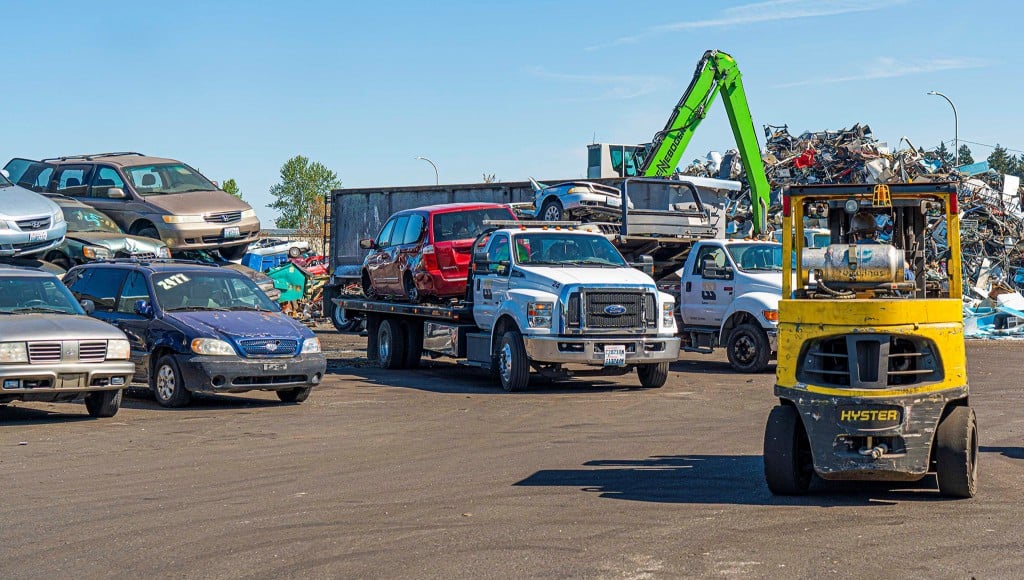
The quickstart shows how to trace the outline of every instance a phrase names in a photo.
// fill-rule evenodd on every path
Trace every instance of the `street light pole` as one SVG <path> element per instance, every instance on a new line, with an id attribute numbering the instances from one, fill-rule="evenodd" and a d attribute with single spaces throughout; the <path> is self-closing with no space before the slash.
<path id="1" fill-rule="evenodd" d="M 439 178 L 438 169 L 435 163 L 431 160 L 422 156 L 418 156 L 414 158 L 416 159 L 423 160 L 429 163 L 433 168 L 435 172 L 435 184 L 439 186 Z"/>
<path id="2" fill-rule="evenodd" d="M 930 91 L 926 94 L 939 96 L 945 99 L 950 105 L 953 110 L 954 116 L 954 148 L 955 162 L 954 160 L 955 167 L 959 167 L 959 157 L 958 134 L 958 120 L 956 108 L 955 106 L 949 97 L 942 93 L 934 91 Z"/>

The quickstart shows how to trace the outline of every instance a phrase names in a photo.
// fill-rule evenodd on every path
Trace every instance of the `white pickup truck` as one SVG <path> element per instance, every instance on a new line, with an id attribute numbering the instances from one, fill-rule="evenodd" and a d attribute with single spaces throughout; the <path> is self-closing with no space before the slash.
<path id="1" fill-rule="evenodd" d="M 540 227 L 502 227 L 476 240 L 466 301 L 453 306 L 418 305 L 362 299 L 334 299 L 337 308 L 343 308 L 347 315 L 363 315 L 367 319 L 368 352 L 383 368 L 407 368 L 418 364 L 422 355 L 457 357 L 468 365 L 490 369 L 507 392 L 525 389 L 532 371 L 555 379 L 578 375 L 625 374 L 636 368 L 642 387 L 658 388 L 667 380 L 669 362 L 677 361 L 680 345 L 674 314 L 675 298 L 658 290 L 651 276 L 631 267 L 604 235 L 570 229 L 553 224 Z"/>
<path id="2" fill-rule="evenodd" d="M 778 304 L 781 298 L 782 276 L 782 245 L 774 242 L 741 240 L 705 240 L 694 244 L 680 273 L 680 290 L 679 311 L 683 351 L 710 353 L 716 348 L 725 346 L 731 366 L 737 371 L 755 373 L 765 370 L 777 349 Z"/>

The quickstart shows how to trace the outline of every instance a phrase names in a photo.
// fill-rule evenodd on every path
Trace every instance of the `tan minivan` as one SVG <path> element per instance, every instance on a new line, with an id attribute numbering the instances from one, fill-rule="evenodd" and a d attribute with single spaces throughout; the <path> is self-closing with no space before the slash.
<path id="1" fill-rule="evenodd" d="M 38 161 L 19 158 L 12 159 L 5 167 L 12 181 L 35 192 L 57 194 L 72 197 L 109 215 L 126 233 L 160 239 L 173 251 L 196 249 L 218 249 L 226 259 L 241 259 L 248 244 L 259 236 L 260 224 L 254 210 L 245 202 L 223 191 L 192 167 L 174 159 L 151 157 L 131 151 L 60 157 Z"/>

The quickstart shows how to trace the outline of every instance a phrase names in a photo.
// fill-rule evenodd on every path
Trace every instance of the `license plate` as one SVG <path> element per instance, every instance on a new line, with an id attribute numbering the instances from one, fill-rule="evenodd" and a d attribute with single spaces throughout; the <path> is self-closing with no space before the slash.
<path id="1" fill-rule="evenodd" d="M 223 228 L 223 238 L 236 238 L 240 236 L 240 232 L 239 227 L 234 227 Z"/>
<path id="2" fill-rule="evenodd" d="M 625 345 L 605 345 L 604 350 L 604 366 L 621 366 L 625 365 L 626 353 Z"/>
<path id="3" fill-rule="evenodd" d="M 265 363 L 262 368 L 266 371 L 285 371 L 288 367 L 287 363 Z"/>
<path id="4" fill-rule="evenodd" d="M 58 388 L 80 388 L 85 386 L 85 375 L 77 373 L 75 374 L 61 374 L 58 378 Z"/>
<path id="5" fill-rule="evenodd" d="M 33 232 L 29 232 L 29 241 L 45 241 L 47 232 L 45 231 L 35 231 Z"/>

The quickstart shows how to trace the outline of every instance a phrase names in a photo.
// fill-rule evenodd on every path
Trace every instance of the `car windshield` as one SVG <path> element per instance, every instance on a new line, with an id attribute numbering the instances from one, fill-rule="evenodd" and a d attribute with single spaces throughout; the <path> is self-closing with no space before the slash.
<path id="1" fill-rule="evenodd" d="M 66 287 L 55 277 L 27 276 L 2 276 L 0 280 L 0 315 L 40 313 L 77 314 L 85 313 Z"/>
<path id="2" fill-rule="evenodd" d="M 434 214 L 432 218 L 433 222 L 433 234 L 435 243 L 459 240 L 474 240 L 489 227 L 484 222 L 488 220 L 500 220 L 509 221 L 517 219 L 509 207 L 497 207 L 495 208 L 454 211 Z"/>
<path id="3" fill-rule="evenodd" d="M 213 191 L 219 188 L 195 170 L 182 163 L 167 163 L 127 167 L 123 170 L 128 179 L 139 194 L 145 196 L 182 193 L 200 191 Z"/>
<path id="4" fill-rule="evenodd" d="M 782 244 L 772 244 L 758 243 L 756 244 L 730 244 L 726 246 L 734 262 L 741 271 L 782 271 Z"/>
<path id="5" fill-rule="evenodd" d="M 628 267 L 627 263 L 620 253 L 605 237 L 565 232 L 528 232 L 514 235 L 515 259 L 516 263 L 525 266 L 583 266 L 606 267 Z"/>
<path id="6" fill-rule="evenodd" d="M 248 278 L 231 270 L 217 270 L 211 268 L 211 271 L 201 270 L 188 270 L 180 272 L 162 272 L 153 274 L 152 278 L 157 304 L 165 311 L 245 310 L 272 311 L 278 310 L 265 294 Z"/>
<path id="7" fill-rule="evenodd" d="M 62 207 L 62 211 L 68 226 L 68 232 L 105 232 L 123 234 L 123 230 L 110 218 L 106 215 L 90 208 L 76 207 Z"/>

